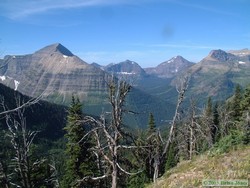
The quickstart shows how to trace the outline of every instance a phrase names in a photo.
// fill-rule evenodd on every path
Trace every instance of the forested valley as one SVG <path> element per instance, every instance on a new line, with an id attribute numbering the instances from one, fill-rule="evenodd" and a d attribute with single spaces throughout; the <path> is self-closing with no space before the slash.
<path id="1" fill-rule="evenodd" d="M 95 187 L 143 187 L 150 182 L 154 182 L 167 171 L 178 164 L 179 160 L 191 160 L 195 156 L 217 147 L 218 152 L 226 152 L 236 145 L 246 145 L 250 143 L 250 86 L 242 89 L 238 84 L 235 88 L 234 95 L 224 101 L 214 101 L 208 96 L 207 101 L 203 108 L 197 107 L 195 99 L 191 98 L 187 105 L 182 105 L 185 98 L 185 93 L 188 88 L 188 78 L 184 78 L 177 87 L 178 97 L 174 116 L 170 123 L 160 127 L 155 124 L 154 117 L 154 111 L 150 113 L 146 131 L 129 127 L 122 122 L 127 113 L 135 115 L 140 112 L 133 112 L 126 108 L 126 97 L 129 92 L 133 92 L 133 87 L 125 81 L 117 81 L 111 80 L 108 85 L 109 91 L 108 99 L 111 107 L 109 111 L 103 111 L 98 118 L 82 113 L 84 106 L 76 95 L 73 95 L 70 107 L 61 106 L 45 102 L 38 98 L 34 99 L 25 96 L 1 84 L 0 137 L 1 141 L 0 150 L 0 181 L 1 187 Z"/>

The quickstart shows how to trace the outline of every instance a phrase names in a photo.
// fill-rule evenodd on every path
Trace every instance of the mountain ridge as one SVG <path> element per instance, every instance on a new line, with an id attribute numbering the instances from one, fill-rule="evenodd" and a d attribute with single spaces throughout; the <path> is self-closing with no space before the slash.
<path id="1" fill-rule="evenodd" d="M 47 98 L 47 100 L 62 104 L 69 104 L 71 99 L 72 94 L 77 93 L 80 100 L 84 102 L 87 110 L 93 112 L 97 115 L 101 113 L 102 109 L 100 106 L 108 106 L 108 100 L 107 98 L 108 94 L 107 82 L 111 79 L 115 77 L 126 79 L 133 84 L 139 98 L 147 97 L 150 101 L 142 100 L 132 100 L 136 109 L 143 108 L 147 108 L 145 116 L 152 107 L 157 114 L 161 114 L 158 121 L 167 120 L 163 113 L 159 113 L 165 105 L 171 107 L 172 111 L 168 111 L 168 119 L 173 112 L 177 97 L 176 84 L 179 79 L 187 74 L 190 78 L 189 87 L 186 94 L 187 102 L 190 97 L 194 97 L 201 106 L 209 95 L 215 100 L 222 100 L 231 95 L 236 84 L 240 84 L 243 87 L 247 85 L 250 79 L 250 55 L 246 49 L 232 52 L 231 53 L 221 50 L 213 50 L 198 63 L 191 62 L 180 56 L 176 56 L 168 60 L 161 63 L 155 67 L 147 68 L 143 68 L 137 63 L 131 60 L 127 60 L 114 64 L 110 64 L 106 66 L 102 66 L 96 63 L 90 64 L 76 56 L 65 47 L 59 43 L 46 46 L 32 54 L 13 56 L 7 55 L 4 59 L 0 59 L 0 67 L 3 66 L 0 70 L 0 82 L 27 95 L 34 97 L 43 93 Z M 143 125 L 146 125 L 146 118 L 144 117 Z M 160 108 L 153 108 L 154 105 Z M 134 94 L 133 98 L 138 98 Z M 147 103 L 146 105 L 141 103 Z"/>

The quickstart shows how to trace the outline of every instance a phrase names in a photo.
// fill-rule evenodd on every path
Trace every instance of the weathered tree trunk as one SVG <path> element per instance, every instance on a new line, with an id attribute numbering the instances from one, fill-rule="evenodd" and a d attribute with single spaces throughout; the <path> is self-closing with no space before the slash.
<path id="1" fill-rule="evenodd" d="M 117 188 L 117 182 L 118 168 L 116 164 L 114 163 L 112 166 L 113 170 L 112 168 L 112 188 Z"/>
<path id="2" fill-rule="evenodd" d="M 193 117 L 192 119 L 190 129 L 190 147 L 189 154 L 189 158 L 191 161 L 193 154 L 193 150 L 194 146 L 193 148 L 194 140 L 193 142 L 194 132 L 194 126 Z"/>
<path id="3" fill-rule="evenodd" d="M 154 160 L 154 169 L 153 182 L 154 182 L 154 184 L 159 176 L 159 166 L 160 168 L 159 164 L 160 166 L 159 156 L 156 156 Z"/>
<path id="4" fill-rule="evenodd" d="M 105 161 L 111 171 L 110 173 L 107 169 L 106 174 L 98 177 L 86 177 L 78 181 L 83 181 L 87 178 L 94 180 L 99 180 L 111 176 L 111 188 L 118 188 L 118 179 L 119 171 L 129 175 L 133 175 L 137 173 L 129 173 L 119 165 L 119 148 L 131 149 L 132 148 L 138 148 L 134 146 L 121 145 L 123 137 L 127 135 L 122 131 L 122 118 L 124 111 L 125 113 L 124 106 L 126 96 L 130 90 L 131 86 L 124 81 L 120 81 L 118 84 L 112 81 L 108 84 L 109 88 L 109 101 L 112 107 L 111 112 L 103 113 L 99 121 L 94 118 L 89 116 L 85 118 L 85 123 L 91 123 L 95 127 L 83 137 L 90 135 L 88 134 L 94 133 L 94 136 L 96 143 L 95 147 L 93 148 Z M 106 122 L 105 114 L 110 115 L 110 122 Z"/>
<path id="5" fill-rule="evenodd" d="M 193 156 L 193 151 L 195 148 L 194 143 L 195 145 L 194 140 L 194 138 L 195 134 L 194 136 L 195 132 L 194 134 L 195 128 L 195 104 L 193 100 L 191 102 L 191 122 L 189 128 L 190 132 L 189 143 L 190 141 L 189 146 L 189 159 L 191 160 Z"/>
<path id="6" fill-rule="evenodd" d="M 184 95 L 187 89 L 188 85 L 188 77 L 185 77 L 183 81 L 182 80 L 181 85 L 179 91 L 177 88 L 178 94 L 178 99 L 176 107 L 175 112 L 171 125 L 170 131 L 168 137 L 168 139 L 166 143 L 162 154 L 163 158 L 164 158 L 168 150 L 174 136 L 176 128 L 176 122 L 178 118 L 179 114 L 179 110 L 180 106 L 184 99 Z"/>

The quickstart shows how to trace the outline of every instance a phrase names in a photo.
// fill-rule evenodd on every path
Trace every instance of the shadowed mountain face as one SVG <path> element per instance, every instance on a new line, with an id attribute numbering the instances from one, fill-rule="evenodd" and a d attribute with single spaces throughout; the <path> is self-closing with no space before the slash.
<path id="1" fill-rule="evenodd" d="M 0 76 L 5 79 L 0 80 L 10 87 L 32 97 L 38 96 L 42 93 L 51 100 L 62 104 L 64 103 L 68 103 L 71 98 L 72 93 L 77 93 L 81 100 L 87 100 L 94 103 L 100 99 L 98 95 L 104 95 L 106 92 L 106 82 L 109 78 L 108 74 L 102 70 L 94 66 L 88 64 L 73 54 L 61 44 L 53 44 L 38 51 L 33 54 L 21 56 L 7 56 L 2 60 L 2 64 L 6 64 L 0 72 Z"/>

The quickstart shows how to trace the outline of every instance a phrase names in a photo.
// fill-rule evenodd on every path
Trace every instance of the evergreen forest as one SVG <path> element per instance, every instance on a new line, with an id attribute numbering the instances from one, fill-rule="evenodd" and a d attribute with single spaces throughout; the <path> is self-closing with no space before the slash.
<path id="1" fill-rule="evenodd" d="M 245 89 L 238 85 L 234 88 L 234 94 L 225 101 L 214 101 L 209 95 L 205 104 L 201 107 L 197 105 L 195 98 L 190 97 L 189 101 L 186 101 L 185 94 L 188 89 L 188 79 L 183 79 L 177 90 L 178 97 L 172 119 L 163 126 L 156 125 L 154 117 L 158 114 L 153 111 L 148 114 L 148 124 L 146 129 L 139 129 L 126 124 L 124 120 L 127 114 L 135 116 L 140 112 L 131 111 L 127 107 L 126 98 L 128 94 L 133 92 L 133 87 L 125 81 L 109 81 L 108 87 L 110 111 L 103 111 L 98 117 L 83 113 L 84 105 L 79 99 L 77 94 L 72 95 L 72 99 L 69 107 L 57 105 L 44 101 L 40 98 L 31 98 L 23 95 L 1 84 L 0 86 L 0 187 L 7 188 L 17 187 L 28 188 L 38 187 L 43 188 L 52 188 L 56 187 L 69 188 L 122 187 L 137 188 L 144 187 L 148 184 L 155 182 L 167 172 L 183 160 L 191 160 L 196 156 L 208 151 L 213 151 L 214 155 L 227 152 L 232 148 L 239 145 L 250 145 L 250 84 Z"/>

